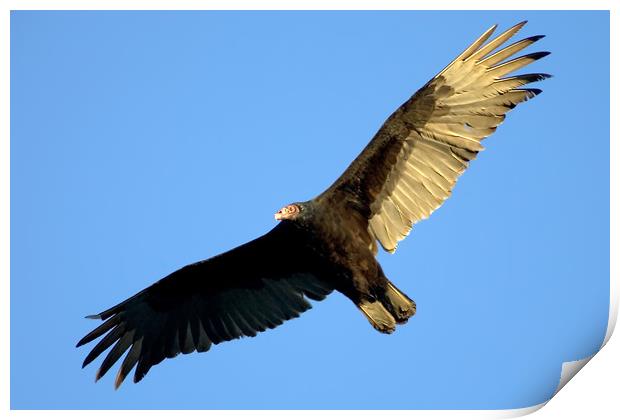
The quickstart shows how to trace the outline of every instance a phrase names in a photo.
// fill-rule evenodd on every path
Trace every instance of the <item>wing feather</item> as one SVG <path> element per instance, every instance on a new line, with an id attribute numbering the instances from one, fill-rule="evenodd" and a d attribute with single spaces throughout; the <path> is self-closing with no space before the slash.
<path id="1" fill-rule="evenodd" d="M 249 243 L 214 258 L 184 267 L 120 304 L 91 317 L 105 321 L 77 343 L 79 347 L 106 334 L 87 355 L 83 366 L 88 365 L 111 346 L 96 375 L 97 380 L 106 374 L 115 363 L 127 352 L 116 377 L 115 386 L 119 387 L 131 370 L 135 367 L 134 382 L 140 381 L 152 367 L 165 359 L 195 351 L 206 352 L 215 344 L 247 336 L 252 337 L 259 332 L 276 327 L 285 321 L 296 317 L 312 307 L 307 299 L 322 300 L 333 290 L 332 284 L 320 278 L 331 278 L 323 272 L 321 260 L 305 242 L 298 228 L 286 223 L 280 223 L 271 232 Z"/>
<path id="2" fill-rule="evenodd" d="M 510 74 L 546 56 L 549 52 L 536 52 L 512 58 L 517 53 L 541 39 L 542 35 L 532 36 L 504 46 L 527 22 L 521 22 L 489 41 L 496 26 L 491 27 L 389 117 L 368 145 L 336 182 L 316 200 L 329 204 L 346 203 L 368 219 L 368 232 L 388 251 L 394 252 L 398 242 L 408 234 L 414 224 L 427 217 L 449 197 L 458 178 L 484 148 L 480 142 L 492 134 L 505 119 L 505 114 L 519 104 L 541 93 L 539 89 L 523 88 L 527 84 L 543 80 L 551 76 L 542 72 L 512 76 Z"/>
<path id="3" fill-rule="evenodd" d="M 134 331 L 130 331 L 129 333 L 123 334 L 110 351 L 106 356 L 99 369 L 96 376 L 97 380 L 103 376 L 112 367 L 132 344 L 134 335 Z"/>

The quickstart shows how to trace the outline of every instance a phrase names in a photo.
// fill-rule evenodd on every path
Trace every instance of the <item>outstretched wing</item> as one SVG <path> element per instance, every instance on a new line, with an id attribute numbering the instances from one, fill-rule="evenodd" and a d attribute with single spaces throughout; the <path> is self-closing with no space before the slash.
<path id="1" fill-rule="evenodd" d="M 334 289 L 321 278 L 321 263 L 307 247 L 307 238 L 289 223 L 281 222 L 269 233 L 253 241 L 213 258 L 183 267 L 125 301 L 97 315 L 88 317 L 106 321 L 78 342 L 77 347 L 90 342 L 105 334 L 85 358 L 84 367 L 113 345 L 97 373 L 97 380 L 104 375 L 123 354 L 128 351 L 116 378 L 115 386 L 118 387 L 137 363 L 133 382 L 139 382 L 152 366 L 181 353 L 204 352 L 210 349 L 211 345 L 245 336 L 254 336 L 258 333 L 277 326 L 312 307 L 305 297 L 321 301 Z"/>
<path id="2" fill-rule="evenodd" d="M 482 149 L 481 140 L 492 134 L 510 109 L 540 93 L 540 89 L 522 89 L 523 85 L 542 80 L 551 76 L 541 73 L 504 77 L 550 53 L 538 52 L 505 61 L 543 36 L 530 37 L 497 50 L 527 23 L 523 21 L 485 44 L 497 26 L 491 27 L 451 63 L 392 114 L 367 146 L 336 182 L 316 200 L 326 203 L 346 203 L 368 219 L 368 230 L 373 242 L 368 246 L 376 250 L 374 239 L 378 240 L 386 251 L 394 252 L 398 242 L 408 235 L 414 223 L 426 218 L 449 197 L 457 179 Z"/>

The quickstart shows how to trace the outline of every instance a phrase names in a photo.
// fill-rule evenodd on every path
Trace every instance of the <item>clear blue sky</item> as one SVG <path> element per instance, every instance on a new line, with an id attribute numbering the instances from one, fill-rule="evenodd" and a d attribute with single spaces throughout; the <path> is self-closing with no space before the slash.
<path id="1" fill-rule="evenodd" d="M 609 296 L 609 15 L 605 12 L 13 12 L 11 22 L 11 408 L 516 408 L 545 401 L 557 386 L 562 361 L 585 357 L 600 347 L 607 324 Z M 105 309 L 186 264 L 209 257 L 261 235 L 274 226 L 273 213 L 284 204 L 313 197 L 327 187 L 360 151 L 389 114 L 494 22 L 504 29 L 526 18 L 530 21 L 519 36 L 548 35 L 528 52 L 547 49 L 554 54 L 527 68 L 556 76 L 540 84 L 544 94 L 518 107 L 485 143 L 486 150 L 459 181 L 452 197 L 430 219 L 417 225 L 394 255 L 379 254 L 386 274 L 418 303 L 418 314 L 390 337 L 376 333 L 350 301 L 335 293 L 298 319 L 259 336 L 215 346 L 210 352 L 179 357 L 154 367 L 139 385 L 127 382 L 115 393 L 112 373 L 94 385 L 95 365 L 79 369 L 88 348 L 74 349 L 75 342 L 97 324 L 83 316 Z"/>

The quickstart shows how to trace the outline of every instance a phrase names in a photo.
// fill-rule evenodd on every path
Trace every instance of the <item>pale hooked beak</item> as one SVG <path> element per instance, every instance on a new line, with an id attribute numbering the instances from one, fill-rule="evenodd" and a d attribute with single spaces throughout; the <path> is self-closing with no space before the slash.
<path id="1" fill-rule="evenodd" d="M 281 212 L 278 212 L 274 214 L 274 216 L 275 220 L 279 221 L 282 220 L 282 216 L 283 216 Z"/>

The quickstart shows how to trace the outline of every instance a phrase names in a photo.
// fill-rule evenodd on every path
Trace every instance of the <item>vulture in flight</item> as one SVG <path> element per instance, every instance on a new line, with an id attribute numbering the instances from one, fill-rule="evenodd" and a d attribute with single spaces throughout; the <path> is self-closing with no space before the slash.
<path id="1" fill-rule="evenodd" d="M 272 329 L 311 308 L 308 299 L 320 301 L 335 289 L 349 298 L 377 331 L 389 334 L 415 314 L 417 304 L 389 280 L 376 259 L 379 245 L 391 254 L 419 220 L 425 219 L 449 197 L 458 178 L 482 149 L 481 141 L 494 132 L 511 109 L 542 91 L 522 86 L 550 77 L 545 73 L 510 74 L 549 54 L 543 51 L 512 57 L 543 36 L 532 36 L 504 46 L 527 22 L 521 22 L 489 41 L 496 25 L 485 32 L 391 115 L 361 153 L 329 188 L 312 200 L 289 204 L 274 214 L 278 224 L 265 235 L 222 254 L 181 268 L 124 301 L 90 318 L 104 321 L 76 344 L 82 346 L 104 335 L 86 356 L 83 367 L 110 348 L 95 377 L 99 379 L 126 353 L 116 377 L 115 386 L 119 386 L 135 366 L 134 382 L 140 381 L 153 366 L 180 353 L 206 352 L 215 344 Z"/>

